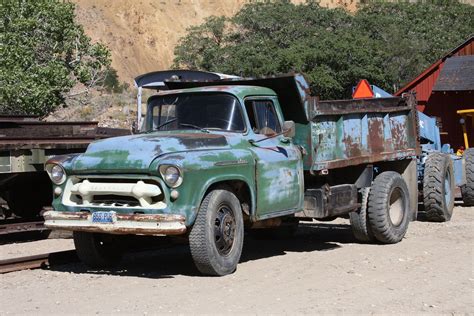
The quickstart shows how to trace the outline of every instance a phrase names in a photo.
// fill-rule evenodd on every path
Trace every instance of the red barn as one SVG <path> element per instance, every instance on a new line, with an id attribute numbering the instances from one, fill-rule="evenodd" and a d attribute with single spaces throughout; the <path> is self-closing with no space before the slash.
<path id="1" fill-rule="evenodd" d="M 428 68 L 404 87 L 395 93 L 395 95 L 400 95 L 405 92 L 415 91 L 418 102 L 418 109 L 428 115 L 438 117 L 442 133 L 441 137 L 442 143 L 450 143 L 455 150 L 463 145 L 463 138 L 462 127 L 459 121 L 460 117 L 456 112 L 457 110 L 470 109 L 474 109 L 474 35 L 447 54 Z M 470 139 L 474 139 L 474 135 L 473 122 L 466 122 Z"/>

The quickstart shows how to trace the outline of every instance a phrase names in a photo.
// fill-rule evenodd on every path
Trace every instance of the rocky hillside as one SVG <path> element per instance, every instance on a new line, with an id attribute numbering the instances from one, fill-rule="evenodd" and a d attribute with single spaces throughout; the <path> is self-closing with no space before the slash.
<path id="1" fill-rule="evenodd" d="M 83 25 L 86 32 L 94 41 L 100 41 L 108 45 L 112 54 L 112 65 L 117 71 L 121 81 L 127 82 L 133 87 L 133 78 L 140 74 L 157 70 L 169 69 L 173 61 L 173 51 L 180 38 L 186 34 L 186 29 L 191 26 L 200 24 L 208 17 L 214 15 L 232 16 L 243 6 L 247 3 L 264 0 L 110 0 L 69 0 L 76 4 L 77 21 Z M 98 120 L 102 126 L 129 128 L 136 116 L 134 100 L 135 92 L 133 88 L 119 95 L 110 95 L 95 91 L 68 101 L 68 106 L 57 110 L 49 116 L 47 120 Z M 357 4 L 364 0 L 319 0 L 320 5 L 326 7 L 342 7 L 352 11 L 356 10 Z M 474 4 L 474 0 L 461 0 L 466 3 Z M 306 0 L 290 0 L 296 3 L 302 3 Z"/>
<path id="2" fill-rule="evenodd" d="M 173 50 L 179 39 L 185 34 L 188 27 L 202 23 L 206 17 L 214 15 L 222 15 L 229 16 L 233 15 L 245 4 L 256 0 L 113 0 L 72 0 L 77 6 L 77 19 L 84 27 L 87 34 L 95 41 L 100 40 L 108 45 L 112 53 L 113 66 L 117 71 L 121 80 L 131 83 L 135 76 L 150 71 L 168 69 L 172 63 L 174 57 Z M 359 0 L 321 0 L 320 5 L 329 7 L 342 6 L 354 11 Z M 292 0 L 296 3 L 304 2 L 304 0 Z"/>

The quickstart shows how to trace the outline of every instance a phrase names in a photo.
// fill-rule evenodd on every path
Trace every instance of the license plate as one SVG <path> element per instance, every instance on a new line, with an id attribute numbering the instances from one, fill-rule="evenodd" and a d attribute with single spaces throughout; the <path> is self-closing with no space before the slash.
<path id="1" fill-rule="evenodd" d="M 92 213 L 92 222 L 95 223 L 114 223 L 115 221 L 115 215 L 116 213 L 112 211 L 107 212 L 99 211 L 100 212 L 96 212 Z"/>

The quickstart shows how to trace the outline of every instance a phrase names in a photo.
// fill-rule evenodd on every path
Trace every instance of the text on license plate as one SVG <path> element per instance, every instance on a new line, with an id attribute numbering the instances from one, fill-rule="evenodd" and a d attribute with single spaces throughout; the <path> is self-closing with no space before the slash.
<path id="1" fill-rule="evenodd" d="M 116 213 L 112 211 L 108 212 L 98 211 L 100 212 L 96 212 L 92 213 L 92 222 L 95 223 L 114 223 L 115 219 L 115 215 Z"/>

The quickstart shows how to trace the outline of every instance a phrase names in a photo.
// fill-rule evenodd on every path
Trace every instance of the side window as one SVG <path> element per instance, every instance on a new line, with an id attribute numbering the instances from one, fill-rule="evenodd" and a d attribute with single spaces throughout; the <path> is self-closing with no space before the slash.
<path id="1" fill-rule="evenodd" d="M 272 101 L 268 100 L 247 100 L 245 103 L 246 111 L 247 111 L 251 126 L 254 132 L 259 134 L 270 135 L 276 134 L 281 132 L 280 124 Z"/>

